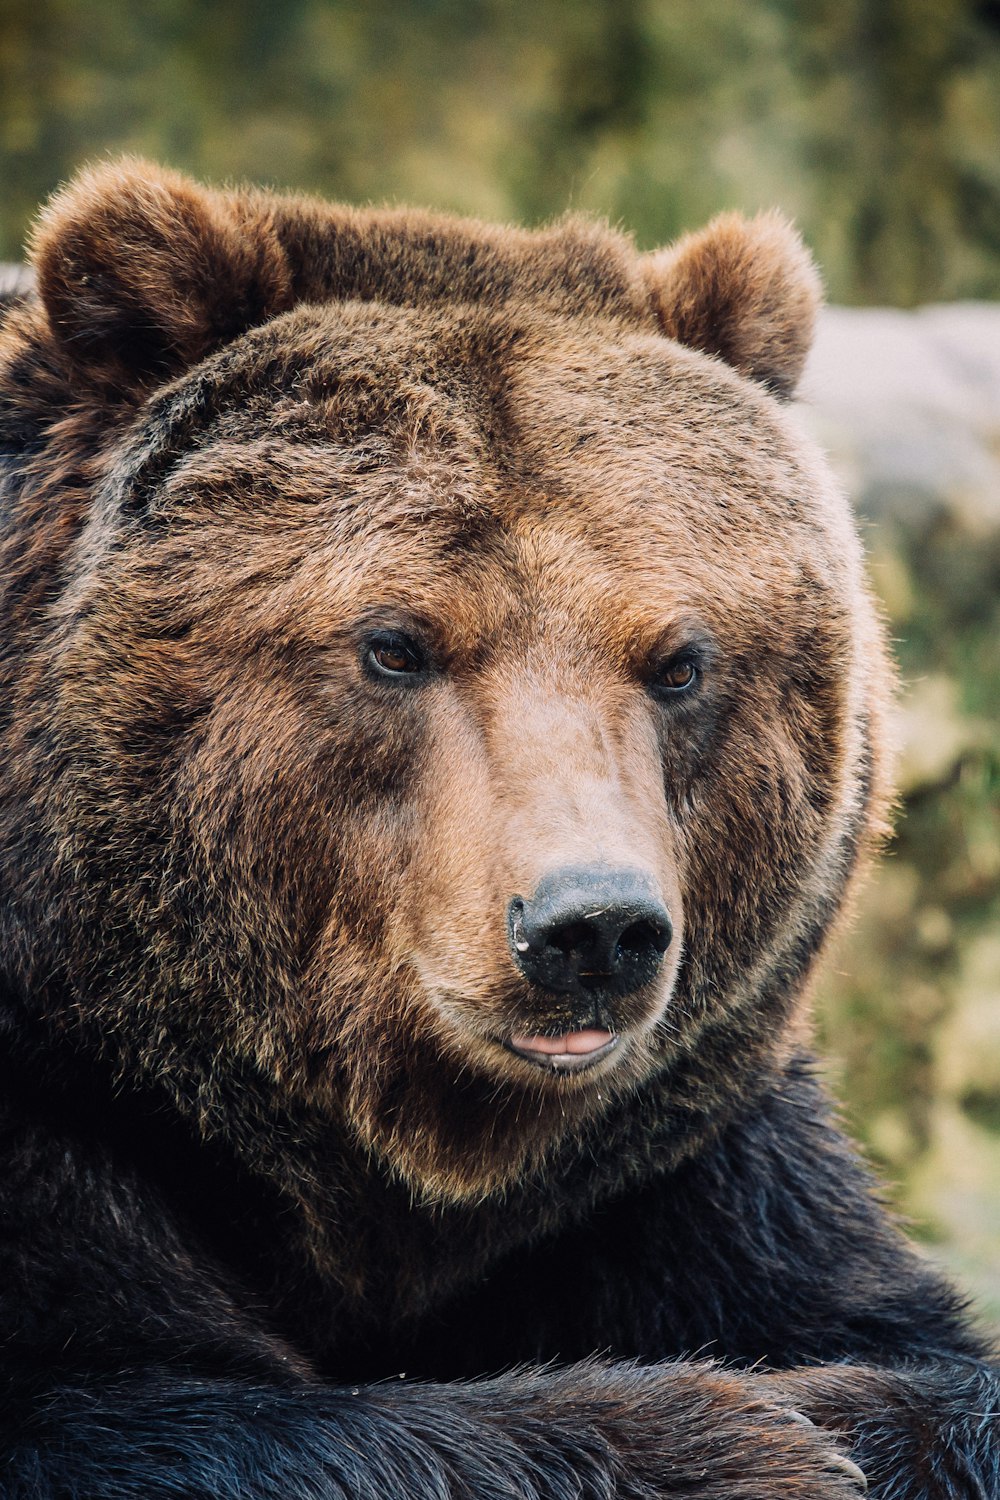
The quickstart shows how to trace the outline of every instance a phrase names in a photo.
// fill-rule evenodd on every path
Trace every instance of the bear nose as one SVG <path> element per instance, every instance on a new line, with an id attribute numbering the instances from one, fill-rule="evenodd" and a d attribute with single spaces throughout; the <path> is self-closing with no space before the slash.
<path id="1" fill-rule="evenodd" d="M 657 974 L 672 937 L 672 921 L 651 879 L 642 871 L 630 869 L 611 870 L 567 867 L 543 877 L 531 898 L 514 897 L 508 908 L 508 939 L 516 965 L 531 983 L 552 992 L 577 995 L 598 991 L 614 995 L 628 994 L 650 982 Z"/>

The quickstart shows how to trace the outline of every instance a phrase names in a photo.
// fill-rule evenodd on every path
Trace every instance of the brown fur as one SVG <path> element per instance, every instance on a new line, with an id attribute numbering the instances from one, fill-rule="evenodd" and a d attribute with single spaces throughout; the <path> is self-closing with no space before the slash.
<path id="1" fill-rule="evenodd" d="M 425 1194 L 477 1197 L 515 1179 L 580 1125 L 655 1075 L 714 1116 L 739 1097 L 741 1077 L 781 1049 L 811 957 L 787 995 L 770 982 L 808 928 L 814 949 L 880 816 L 884 659 L 845 508 L 794 423 L 709 351 L 781 391 L 794 383 L 812 325 L 817 279 L 796 238 L 779 221 L 727 219 L 651 258 L 599 225 L 573 221 L 533 234 L 402 211 L 361 212 L 254 193 L 215 193 L 137 162 L 85 172 L 42 216 L 34 241 L 40 303 L 9 321 L 3 360 L 40 453 L 36 502 L 48 509 L 12 570 L 23 575 L 7 779 L 33 800 L 55 855 L 50 877 L 25 879 L 53 923 L 73 1005 L 63 1021 L 99 1035 L 125 1068 L 149 1067 L 211 1115 L 221 1056 L 242 1061 L 348 1131 Z M 529 990 L 510 964 L 502 911 L 555 864 L 638 863 L 668 898 L 677 934 L 660 981 L 610 1014 L 574 1018 L 565 1000 Z M 605 1076 L 550 1081 L 495 1045 L 513 1030 L 556 1031 L 592 1020 L 631 1035 Z M 362 685 L 356 643 L 365 621 L 418 624 L 447 670 L 419 693 Z M 642 688 L 650 662 L 694 633 L 711 637 L 713 658 L 699 706 L 669 717 Z M 144 391 L 219 350 L 190 382 L 167 390 L 122 446 L 118 441 Z M 32 745 L 41 704 L 56 715 L 61 779 Z M 66 588 L 43 624 L 37 611 L 51 580 L 37 551 L 62 555 Z M 703 1037 L 717 1032 L 742 1056 L 724 1081 Z M 52 962 L 32 950 L 40 913 L 24 914 L 27 970 Z"/>
<path id="2" fill-rule="evenodd" d="M 779 396 L 790 396 L 803 370 L 821 300 L 821 287 L 818 274 L 794 229 L 777 214 L 765 214 L 748 223 L 740 214 L 720 214 L 708 226 L 647 259 L 647 274 L 665 334 L 681 342 L 719 357 L 742 373 L 765 384 Z"/>

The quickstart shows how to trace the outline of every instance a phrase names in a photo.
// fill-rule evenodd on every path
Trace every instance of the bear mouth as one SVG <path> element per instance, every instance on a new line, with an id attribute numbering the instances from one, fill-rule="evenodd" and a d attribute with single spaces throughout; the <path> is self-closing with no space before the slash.
<path id="1" fill-rule="evenodd" d="M 581 1072 L 597 1065 L 615 1051 L 620 1041 L 620 1036 L 604 1030 L 591 1029 L 567 1033 L 554 1037 L 515 1035 L 503 1042 L 508 1051 L 546 1071 L 561 1074 Z"/>

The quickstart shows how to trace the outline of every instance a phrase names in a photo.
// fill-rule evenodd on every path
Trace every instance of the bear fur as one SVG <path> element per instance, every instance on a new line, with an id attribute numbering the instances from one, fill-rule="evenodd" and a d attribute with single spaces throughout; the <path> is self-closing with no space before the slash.
<path id="1" fill-rule="evenodd" d="M 1 1500 L 610 1499 L 835 1500 L 867 1490 L 874 1500 L 995 1500 L 1000 1493 L 1000 1376 L 956 1298 L 901 1236 L 832 1116 L 809 1055 L 808 993 L 816 962 L 885 824 L 890 671 L 848 509 L 788 409 L 819 303 L 818 277 L 794 232 L 778 217 L 727 217 L 651 256 L 602 225 L 571 218 L 535 233 L 408 211 L 360 211 L 254 191 L 213 191 L 131 159 L 86 171 L 48 205 L 33 237 L 33 275 L 0 324 L 0 1491 Z M 637 872 L 663 918 L 639 979 L 535 983 L 520 956 L 512 912 L 561 871 Z M 590 1067 L 548 1066 L 516 1042 L 600 1033 L 613 1049 Z"/>

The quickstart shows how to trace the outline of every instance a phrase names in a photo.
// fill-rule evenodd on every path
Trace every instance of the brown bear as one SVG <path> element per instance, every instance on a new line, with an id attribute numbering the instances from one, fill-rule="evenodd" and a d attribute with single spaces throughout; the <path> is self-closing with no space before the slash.
<path id="1" fill-rule="evenodd" d="M 43 214 L 34 240 L 35 287 L 10 303 L 0 333 L 0 1373 L 0 1495 L 5 1500 L 654 1500 L 838 1500 L 868 1487 L 872 1500 L 995 1500 L 1000 1493 L 1000 1376 L 954 1295 L 904 1241 L 834 1121 L 809 1056 L 808 990 L 818 956 L 883 825 L 888 797 L 884 721 L 891 676 L 846 505 L 786 405 L 805 358 L 818 299 L 817 274 L 781 219 L 727 217 L 651 256 L 602 225 L 571 219 L 533 233 L 407 211 L 360 211 L 251 191 L 211 191 L 137 161 L 84 172 Z"/>

